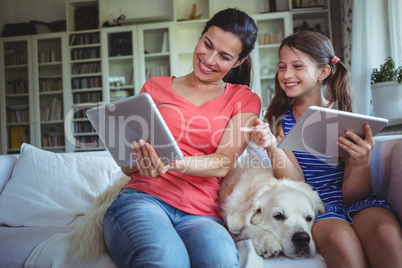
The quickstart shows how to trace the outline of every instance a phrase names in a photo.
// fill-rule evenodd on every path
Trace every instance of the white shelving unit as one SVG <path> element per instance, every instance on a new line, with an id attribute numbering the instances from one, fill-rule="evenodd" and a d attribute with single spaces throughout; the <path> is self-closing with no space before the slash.
<path id="1" fill-rule="evenodd" d="M 33 143 L 35 134 L 34 105 L 34 101 L 32 53 L 32 36 L 21 36 L 17 37 L 13 37 L 1 38 L 0 47 L 3 57 L 1 57 L 1 75 L 0 75 L 2 95 L 0 101 L 1 116 L 2 148 L 2 153 L 18 153 L 20 146 L 23 142 Z"/>
<path id="2" fill-rule="evenodd" d="M 273 13 L 268 1 L 256 0 L 194 0 L 190 3 L 186 0 L 153 0 L 161 2 L 151 15 L 143 6 L 134 9 L 132 1 L 122 0 L 67 0 L 66 5 L 66 32 L 41 34 L 36 35 L 0 38 L 0 50 L 3 56 L 0 60 L 0 149 L 2 154 L 11 153 L 18 153 L 21 141 L 25 141 L 47 150 L 68 152 L 94 150 L 104 150 L 105 148 L 85 115 L 86 109 L 139 93 L 143 84 L 152 75 L 184 75 L 192 71 L 193 52 L 207 20 L 220 10 L 230 7 L 236 7 L 246 12 L 255 19 L 259 30 L 258 42 L 252 55 L 254 74 L 252 90 L 261 96 L 263 108 L 267 107 L 272 96 L 274 80 L 277 67 L 279 45 L 283 38 L 297 30 L 306 27 L 321 31 L 332 39 L 329 0 L 318 0 L 317 7 L 293 6 L 296 1 L 276 1 L 277 10 Z M 121 21 L 122 26 L 100 28 L 104 21 L 119 17 L 122 13 L 130 16 Z M 10 108 L 27 114 L 28 120 L 21 122 L 10 122 Z M 44 120 L 45 110 L 52 106 L 60 107 L 57 116 Z M 10 57 L 21 58 L 25 61 L 12 63 L 8 61 Z M 83 24 L 81 19 L 85 18 L 86 11 L 88 14 L 89 24 Z M 42 60 L 53 53 L 54 59 L 49 61 Z M 50 133 L 59 142 L 50 143 Z M 195 5 L 195 19 L 189 17 Z M 22 91 L 17 91 L 19 83 L 24 86 Z M 65 133 L 64 140 L 56 134 Z M 18 136 L 18 142 L 14 139 Z"/>
<path id="3" fill-rule="evenodd" d="M 35 106 L 34 113 L 35 122 L 41 122 L 35 126 L 35 144 L 44 149 L 59 152 L 65 151 L 65 132 L 64 128 L 65 108 L 64 100 L 68 99 L 65 88 L 66 66 L 64 63 L 66 54 L 62 52 L 67 50 L 67 37 L 65 33 L 53 33 L 51 34 L 33 36 L 32 47 L 36 53 L 33 53 L 34 100 Z"/>
<path id="4" fill-rule="evenodd" d="M 103 74 L 101 48 L 101 35 L 100 30 L 89 30 L 69 33 L 69 53 L 70 57 L 67 61 L 69 70 L 68 81 L 69 85 L 67 91 L 70 98 L 69 108 L 73 110 L 66 119 L 72 124 L 67 128 L 72 134 L 75 139 L 68 138 L 68 144 L 72 147 L 72 151 L 101 150 L 105 148 L 86 116 L 85 111 L 90 108 L 103 104 L 104 100 L 105 91 L 103 87 Z"/>
<path id="5" fill-rule="evenodd" d="M 137 41 L 137 28 L 130 26 L 123 26 L 121 27 L 113 27 L 103 29 L 101 34 L 102 50 L 103 79 L 103 83 L 105 90 L 104 96 L 105 102 L 111 102 L 130 96 L 137 94 L 139 91 L 139 85 L 137 77 L 139 76 L 138 70 Z"/>
<path id="6" fill-rule="evenodd" d="M 278 12 L 255 15 L 253 17 L 255 20 L 259 29 L 259 34 L 256 47 L 252 55 L 254 70 L 254 79 L 252 88 L 261 97 L 262 107 L 264 110 L 268 105 L 274 93 L 274 86 L 275 84 L 274 80 L 277 69 L 278 57 L 278 49 L 283 38 L 292 33 L 291 17 L 291 13 L 287 11 L 283 12 Z"/>
<path id="7" fill-rule="evenodd" d="M 51 151 L 65 151 L 64 132 L 64 120 L 66 95 L 65 86 L 66 73 L 64 69 L 63 57 L 66 53 L 66 33 L 53 33 L 31 36 L 1 38 L 1 52 L 4 56 L 1 65 L 1 116 L 1 127 L 2 137 L 1 142 L 2 153 L 18 153 L 22 142 L 26 142 Z"/>
<path id="8" fill-rule="evenodd" d="M 174 50 L 174 44 L 172 44 L 170 36 L 172 31 L 172 22 L 167 22 L 165 23 L 157 23 L 138 25 L 138 40 L 139 42 L 138 51 L 140 67 L 140 84 L 142 85 L 148 78 L 155 76 L 170 76 L 172 68 L 171 54 L 171 50 Z"/>

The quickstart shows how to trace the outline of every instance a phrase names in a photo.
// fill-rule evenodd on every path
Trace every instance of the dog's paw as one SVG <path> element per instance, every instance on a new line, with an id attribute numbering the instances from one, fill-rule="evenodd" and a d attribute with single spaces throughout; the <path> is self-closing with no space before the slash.
<path id="1" fill-rule="evenodd" d="M 267 259 L 273 257 L 277 256 L 282 250 L 282 247 L 278 240 L 270 233 L 265 231 L 264 235 L 262 235 L 253 239 L 253 244 L 257 254 Z"/>
<path id="2" fill-rule="evenodd" d="M 229 231 L 234 234 L 239 234 L 240 232 L 244 227 L 245 226 L 244 219 L 239 218 L 237 214 L 232 214 L 227 216 L 227 226 Z"/>

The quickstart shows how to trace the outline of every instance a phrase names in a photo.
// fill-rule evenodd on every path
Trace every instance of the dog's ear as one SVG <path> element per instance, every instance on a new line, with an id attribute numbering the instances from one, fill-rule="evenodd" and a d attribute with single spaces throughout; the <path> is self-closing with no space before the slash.
<path id="1" fill-rule="evenodd" d="M 306 183 L 302 182 L 300 182 L 300 189 L 302 189 L 305 194 L 309 197 L 312 202 L 315 209 L 316 209 L 316 213 L 325 213 L 326 211 L 325 207 L 322 201 L 317 192 L 312 189 L 311 186 Z"/>
<path id="2" fill-rule="evenodd" d="M 252 215 L 250 216 L 251 211 L 253 210 L 253 206 L 252 199 L 250 199 L 244 203 L 239 206 L 236 210 L 231 213 L 227 215 L 226 219 L 228 230 L 234 234 L 239 234 L 241 231 L 245 226 L 250 224 L 250 220 Z"/>
<path id="3" fill-rule="evenodd" d="M 267 199 L 269 196 L 269 194 L 267 194 L 271 188 L 267 188 L 263 190 L 265 191 L 258 192 L 255 197 L 253 201 L 253 205 L 251 210 L 247 217 L 248 217 L 248 223 L 255 224 L 256 224 L 260 223 L 264 221 L 264 216 L 262 212 L 263 206 L 263 204 L 267 204 L 269 203 Z"/>
<path id="4" fill-rule="evenodd" d="M 264 215 L 262 214 L 261 207 L 258 208 L 258 209 L 254 211 L 254 216 L 253 214 L 250 220 L 250 223 L 256 225 L 261 222 L 263 221 Z"/>

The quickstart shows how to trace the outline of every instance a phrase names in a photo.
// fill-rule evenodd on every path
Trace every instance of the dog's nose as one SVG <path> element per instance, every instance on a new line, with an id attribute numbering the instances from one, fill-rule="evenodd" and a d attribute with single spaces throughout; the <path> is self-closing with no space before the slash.
<path id="1" fill-rule="evenodd" d="M 298 232 L 294 234 L 292 238 L 292 242 L 296 245 L 301 246 L 306 246 L 308 245 L 310 241 L 310 237 L 308 233 L 304 232 Z"/>

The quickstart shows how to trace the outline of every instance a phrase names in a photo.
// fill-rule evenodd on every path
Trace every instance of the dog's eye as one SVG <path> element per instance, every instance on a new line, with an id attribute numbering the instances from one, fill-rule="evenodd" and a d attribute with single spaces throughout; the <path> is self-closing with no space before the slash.
<path id="1" fill-rule="evenodd" d="M 313 217 L 309 216 L 308 216 L 305 218 L 307 222 L 309 222 L 313 221 Z"/>
<path id="2" fill-rule="evenodd" d="M 285 215 L 281 213 L 275 213 L 273 216 L 275 220 L 280 221 L 284 221 L 285 219 Z"/>

